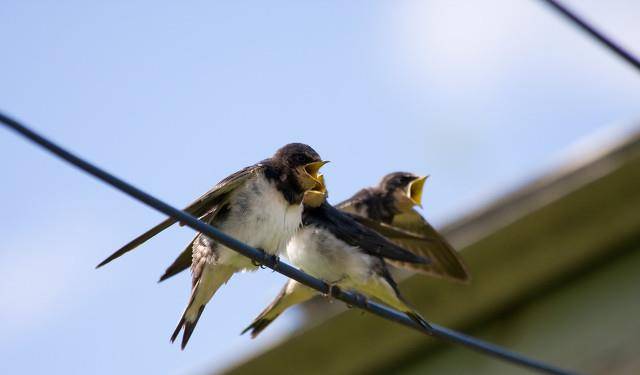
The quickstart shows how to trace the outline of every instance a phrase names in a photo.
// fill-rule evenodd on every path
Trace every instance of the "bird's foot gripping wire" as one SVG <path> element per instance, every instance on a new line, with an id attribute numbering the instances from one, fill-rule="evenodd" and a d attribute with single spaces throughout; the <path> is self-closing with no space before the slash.
<path id="1" fill-rule="evenodd" d="M 368 302 L 367 298 L 363 295 L 359 293 L 353 293 L 353 295 L 355 299 L 355 303 L 353 304 L 347 304 L 348 309 L 349 308 L 353 308 L 354 306 L 358 307 L 365 308 L 368 306 Z M 364 313 L 364 310 L 361 312 Z"/>
<path id="2" fill-rule="evenodd" d="M 273 264 L 272 271 L 273 272 L 275 272 L 277 270 L 278 270 L 280 264 L 280 260 L 279 256 L 274 254 L 275 255 L 268 255 L 272 264 Z"/>
<path id="3" fill-rule="evenodd" d="M 340 288 L 336 285 L 335 284 L 331 284 L 330 286 L 329 284 L 329 291 L 328 289 L 329 295 L 329 296 L 333 298 L 337 298 L 342 292 Z"/>
<path id="4" fill-rule="evenodd" d="M 324 297 L 329 298 L 329 302 L 333 302 L 333 299 L 337 298 L 342 292 L 341 290 L 336 283 L 328 283 L 328 288 L 327 293 L 323 294 Z"/>
<path id="5" fill-rule="evenodd" d="M 266 268 L 265 267 L 262 263 L 253 259 L 252 258 L 251 262 L 255 267 L 259 267 L 262 269 Z M 262 253 L 262 257 L 265 258 L 268 256 L 264 250 L 259 248 L 257 249 Z"/>
<path id="6" fill-rule="evenodd" d="M 277 270 L 280 263 L 280 259 L 278 255 L 270 254 L 266 253 L 263 249 L 257 249 L 262 252 L 263 258 L 267 260 L 267 262 L 273 264 L 273 271 Z M 255 260 L 251 260 L 251 262 L 254 266 L 259 267 L 264 270 L 266 267 L 264 264 Z"/>
<path id="7" fill-rule="evenodd" d="M 329 287 L 326 294 L 325 292 L 323 295 L 324 297 L 329 298 L 329 302 L 333 302 L 333 299 L 337 299 L 343 291 L 338 287 L 338 283 L 344 279 L 345 278 L 343 278 L 331 283 L 326 283 Z"/>

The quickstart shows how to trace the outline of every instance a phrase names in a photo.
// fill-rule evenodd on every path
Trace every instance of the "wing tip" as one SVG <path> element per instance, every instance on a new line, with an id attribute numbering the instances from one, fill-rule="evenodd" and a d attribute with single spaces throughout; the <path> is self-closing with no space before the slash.
<path id="1" fill-rule="evenodd" d="M 166 272 L 162 275 L 161 275 L 157 282 L 158 283 L 160 283 L 166 280 L 172 276 Z"/>
<path id="2" fill-rule="evenodd" d="M 112 255 L 105 259 L 97 265 L 96 264 L 95 269 L 98 269 L 104 266 L 109 263 L 113 260 L 117 258 L 119 256 L 116 256 Z"/>
<path id="3" fill-rule="evenodd" d="M 395 267 L 409 270 L 418 274 L 425 275 L 453 282 L 462 285 L 469 285 L 472 280 L 471 274 L 465 269 L 457 270 L 460 272 L 450 272 L 439 270 L 430 266 L 430 264 L 425 265 L 414 263 L 401 262 L 397 263 L 391 262 Z"/>
<path id="4" fill-rule="evenodd" d="M 272 319 L 262 318 L 258 318 L 241 332 L 241 335 L 243 335 L 249 331 L 251 331 L 250 334 L 251 339 L 255 339 L 273 320 Z"/>
<path id="5" fill-rule="evenodd" d="M 433 263 L 431 259 L 428 257 L 420 256 L 416 256 L 416 263 L 424 265 L 429 265 Z"/>

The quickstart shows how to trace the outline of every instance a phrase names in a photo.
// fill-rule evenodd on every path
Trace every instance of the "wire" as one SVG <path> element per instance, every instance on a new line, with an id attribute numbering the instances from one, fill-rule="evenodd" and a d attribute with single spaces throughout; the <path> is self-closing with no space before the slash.
<path id="1" fill-rule="evenodd" d="M 280 273 L 324 294 L 332 293 L 333 297 L 338 299 L 352 306 L 358 307 L 386 319 L 391 320 L 417 330 L 422 333 L 464 346 L 489 355 L 518 365 L 549 374 L 568 375 L 573 373 L 522 355 L 506 349 L 434 324 L 427 328 L 418 324 L 404 314 L 367 300 L 359 295 L 339 290 L 332 292 L 327 284 L 285 263 L 279 261 L 264 252 L 249 246 L 225 234 L 214 227 L 209 225 L 186 213 L 167 204 L 66 150 L 13 119 L 0 112 L 0 122 L 21 135 L 78 168 L 132 197 L 190 227 L 198 232 L 203 233 L 224 245 Z"/>
<path id="2" fill-rule="evenodd" d="M 583 19 L 560 2 L 555 0 L 542 0 L 579 27 L 619 56 L 635 67 L 640 72 L 640 61 L 631 53 L 626 50 L 621 46 Z"/>

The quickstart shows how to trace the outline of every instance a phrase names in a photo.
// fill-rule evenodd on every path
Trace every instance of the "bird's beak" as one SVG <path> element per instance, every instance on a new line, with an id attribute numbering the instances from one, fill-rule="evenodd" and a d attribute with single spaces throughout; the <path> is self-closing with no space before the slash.
<path id="1" fill-rule="evenodd" d="M 410 182 L 407 188 L 406 195 L 411 201 L 411 202 L 420 207 L 422 207 L 422 199 L 423 187 L 426 180 L 429 176 L 422 176 L 417 178 Z"/>
<path id="2" fill-rule="evenodd" d="M 304 171 L 313 179 L 317 182 L 320 182 L 319 174 L 318 173 L 321 167 L 326 164 L 330 162 L 328 161 L 316 161 L 318 162 L 314 162 L 304 165 Z"/>
<path id="3" fill-rule="evenodd" d="M 326 199 L 328 194 L 326 188 L 323 175 L 321 174 L 317 174 L 317 182 L 316 186 L 309 190 L 304 193 L 303 202 L 306 206 L 316 207 L 320 206 Z"/>
<path id="4" fill-rule="evenodd" d="M 321 167 L 330 161 L 318 161 L 316 162 L 308 163 L 302 167 L 302 173 L 307 177 L 314 182 L 314 186 L 310 187 L 315 190 L 318 184 L 324 185 L 324 181 L 319 177 L 319 171 Z M 326 188 L 322 187 L 326 190 Z"/>

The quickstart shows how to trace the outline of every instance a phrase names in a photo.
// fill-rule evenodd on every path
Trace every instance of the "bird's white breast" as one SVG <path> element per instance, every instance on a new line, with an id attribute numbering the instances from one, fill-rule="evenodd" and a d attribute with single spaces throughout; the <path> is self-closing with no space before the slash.
<path id="1" fill-rule="evenodd" d="M 274 183 L 266 179 L 263 175 L 260 174 L 248 181 L 236 191 L 230 199 L 230 209 L 227 220 L 220 226 L 222 230 L 233 237 L 254 247 L 262 249 L 271 254 L 279 254 L 283 252 L 288 242 L 301 225 L 302 204 L 290 204 L 276 187 Z M 250 260 L 224 247 L 219 251 L 220 261 L 235 263 L 242 268 L 251 266 Z"/>
<path id="2" fill-rule="evenodd" d="M 375 258 L 364 253 L 358 248 L 347 244 L 337 238 L 331 233 L 325 229 L 311 225 L 304 227 L 297 232 L 287 246 L 287 255 L 292 264 L 313 276 L 321 279 L 329 283 L 335 283 L 348 286 L 354 283 L 359 284 L 366 281 L 371 275 L 371 271 Z"/>

